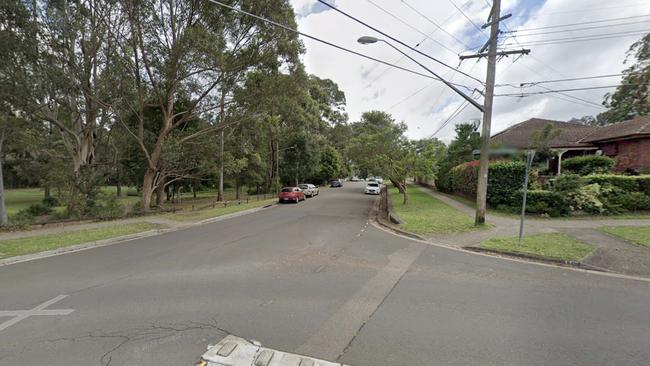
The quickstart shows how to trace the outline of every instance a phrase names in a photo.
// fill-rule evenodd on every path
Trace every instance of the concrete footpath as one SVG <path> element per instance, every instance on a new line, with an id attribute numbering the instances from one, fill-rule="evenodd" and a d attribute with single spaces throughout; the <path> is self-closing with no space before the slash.
<path id="1" fill-rule="evenodd" d="M 601 232 L 599 228 L 607 226 L 650 226 L 650 219 L 561 219 L 527 218 L 525 225 L 525 234 L 564 233 L 574 237 L 580 241 L 596 249 L 579 263 L 592 267 L 614 272 L 630 275 L 650 277 L 650 249 Z M 467 232 L 427 236 L 429 241 L 457 247 L 473 247 L 488 239 L 496 237 L 509 237 L 519 235 L 519 219 L 487 213 L 486 221 L 494 226 L 492 229 Z M 476 209 L 447 195 L 425 187 L 417 187 L 422 191 L 427 193 L 473 218 Z"/>

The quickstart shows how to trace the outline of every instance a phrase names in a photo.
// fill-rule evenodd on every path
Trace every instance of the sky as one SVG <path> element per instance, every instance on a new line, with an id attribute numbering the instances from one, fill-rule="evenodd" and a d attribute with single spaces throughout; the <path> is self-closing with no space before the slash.
<path id="1" fill-rule="evenodd" d="M 515 94 L 574 88 L 614 86 L 621 82 L 621 76 L 593 79 L 547 83 L 520 87 L 524 83 L 582 77 L 618 74 L 625 68 L 626 53 L 631 44 L 642 37 L 641 32 L 650 30 L 650 7 L 647 0 L 502 0 L 502 15 L 511 13 L 512 17 L 502 21 L 500 43 L 504 49 L 522 49 L 521 44 L 532 51 L 528 55 L 507 57 L 498 61 L 495 94 Z M 441 83 L 344 52 L 303 37 L 306 53 L 302 56 L 308 73 L 335 81 L 345 93 L 350 121 L 358 121 L 363 111 L 382 110 L 408 125 L 410 138 L 425 138 L 433 136 L 448 142 L 455 136 L 453 125 L 482 118 L 481 112 L 469 104 L 442 128 L 443 123 L 463 104 L 463 98 Z M 481 31 L 479 26 L 485 23 L 492 3 L 488 0 L 327 0 L 331 4 L 411 46 L 418 44 L 417 49 L 481 81 L 485 81 L 487 64 L 484 59 L 459 61 L 458 54 L 470 54 L 486 42 L 488 30 Z M 496 96 L 491 131 L 496 133 L 512 125 L 533 117 L 560 120 L 597 114 L 605 110 L 601 105 L 605 93 L 612 92 L 614 87 L 571 92 L 517 96 Z M 314 0 L 290 0 L 296 12 L 299 30 L 305 33 L 388 62 L 423 73 L 428 73 L 384 43 L 361 45 L 355 41 L 361 36 L 385 37 Z M 471 94 L 474 89 L 484 90 L 479 82 L 405 48 L 401 49 L 447 80 L 463 85 L 461 89 Z M 625 17 L 633 18 L 565 27 L 554 26 Z M 587 36 L 610 38 L 580 42 L 564 42 Z"/>

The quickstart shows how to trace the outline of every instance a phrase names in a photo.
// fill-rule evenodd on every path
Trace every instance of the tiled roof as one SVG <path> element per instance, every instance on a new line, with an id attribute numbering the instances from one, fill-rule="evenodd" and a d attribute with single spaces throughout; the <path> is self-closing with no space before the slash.
<path id="1" fill-rule="evenodd" d="M 492 136 L 491 141 L 492 144 L 521 149 L 530 147 L 533 142 L 533 134 L 537 131 L 541 131 L 547 124 L 551 124 L 555 128 L 562 131 L 552 139 L 549 145 L 553 148 L 580 147 L 589 147 L 593 145 L 582 140 L 596 131 L 597 127 L 595 127 L 566 122 L 542 119 L 537 118 L 533 118 L 512 126 L 501 132 Z"/>
<path id="2" fill-rule="evenodd" d="M 587 143 L 592 142 L 616 139 L 638 135 L 650 135 L 650 116 L 646 116 L 644 117 L 638 117 L 634 119 L 620 122 L 599 127 L 583 139 L 582 141 Z"/>

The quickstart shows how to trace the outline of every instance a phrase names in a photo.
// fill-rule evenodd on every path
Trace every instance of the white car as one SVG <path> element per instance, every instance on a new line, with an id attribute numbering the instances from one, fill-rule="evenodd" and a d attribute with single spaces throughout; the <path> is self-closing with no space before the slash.
<path id="1" fill-rule="evenodd" d="M 376 182 L 380 184 L 383 184 L 383 178 L 381 177 L 375 177 Z"/>
<path id="2" fill-rule="evenodd" d="M 379 183 L 375 182 L 368 182 L 365 188 L 364 193 L 367 194 L 376 194 L 376 195 L 380 194 L 380 192 L 381 188 Z"/>
<path id="3" fill-rule="evenodd" d="M 307 197 L 313 197 L 318 195 L 319 193 L 319 187 L 316 186 L 312 184 L 299 184 L 298 186 L 303 192 Z"/>

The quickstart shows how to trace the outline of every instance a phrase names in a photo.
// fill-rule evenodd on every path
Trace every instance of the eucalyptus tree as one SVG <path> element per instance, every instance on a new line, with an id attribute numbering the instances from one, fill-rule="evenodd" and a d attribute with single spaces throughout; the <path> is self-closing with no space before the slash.
<path id="1" fill-rule="evenodd" d="M 134 112 L 137 120 L 136 127 L 129 130 L 145 158 L 146 168 L 143 176 L 141 208 L 148 211 L 153 190 L 162 183 L 160 164 L 165 148 L 167 139 L 190 119 L 200 117 L 209 123 L 204 129 L 179 137 L 179 144 L 188 143 L 204 135 L 219 131 L 238 122 L 229 119 L 232 91 L 228 90 L 232 80 L 252 70 L 276 70 L 281 67 L 297 63 L 302 47 L 296 35 L 230 10 L 225 10 L 205 0 L 145 0 L 123 3 L 126 26 L 123 31 L 122 54 L 122 66 L 127 76 L 121 84 L 123 109 L 127 113 Z M 294 27 L 296 27 L 292 8 L 287 0 L 260 1 L 231 1 L 232 5 Z M 145 108 L 150 105 L 160 110 L 161 115 L 156 135 L 152 144 L 147 144 L 144 130 L 145 120 Z M 177 104 L 180 97 L 189 102 L 181 109 Z"/>

